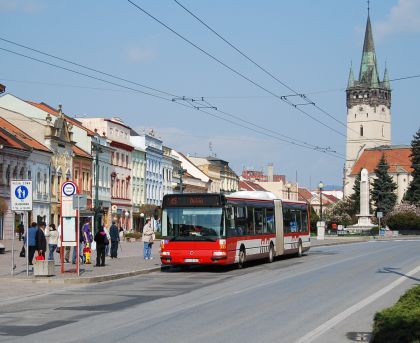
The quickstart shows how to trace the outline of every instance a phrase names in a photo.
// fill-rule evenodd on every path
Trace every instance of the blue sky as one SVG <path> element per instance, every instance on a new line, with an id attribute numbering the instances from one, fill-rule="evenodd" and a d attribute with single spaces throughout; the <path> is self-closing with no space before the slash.
<path id="1" fill-rule="evenodd" d="M 314 146 L 327 147 L 341 155 L 345 155 L 345 130 L 346 110 L 344 90 L 351 60 L 358 76 L 367 13 L 365 0 L 262 0 L 178 0 L 185 6 L 280 80 L 299 92 L 306 94 L 320 107 L 333 116 L 334 120 L 310 105 L 300 107 L 330 129 L 300 113 L 290 106 L 233 73 L 188 44 L 124 0 L 82 1 L 0 0 L 1 37 L 172 94 L 194 98 L 202 97 L 219 110 L 236 116 L 271 131 L 253 128 L 270 135 L 263 135 L 215 118 L 200 111 L 60 70 L 0 50 L 0 82 L 6 84 L 8 92 L 24 99 L 46 102 L 54 106 L 63 104 L 64 112 L 72 116 L 118 116 L 135 129 L 153 128 L 167 145 L 185 153 L 200 156 L 209 154 L 211 141 L 212 152 L 227 160 L 239 174 L 244 167 L 263 169 L 271 162 L 276 172 L 294 180 L 297 172 L 299 184 L 313 187 L 321 180 L 326 184 L 341 184 L 344 159 L 283 142 L 272 137 L 273 131 Z M 373 0 L 370 6 L 378 63 L 381 79 L 386 60 L 391 79 L 420 74 L 420 0 Z M 206 29 L 172 0 L 132 0 L 190 40 L 247 77 L 277 95 L 289 95 L 290 91 L 271 79 Z M 408 144 L 419 125 L 419 77 L 393 83 L 392 126 L 392 144 Z M 138 89 L 142 88 L 96 74 L 0 41 L 0 48 L 8 49 Z M 213 109 L 206 109 L 210 113 L 223 117 L 227 116 Z M 250 125 L 230 117 L 225 117 L 246 126 Z"/>

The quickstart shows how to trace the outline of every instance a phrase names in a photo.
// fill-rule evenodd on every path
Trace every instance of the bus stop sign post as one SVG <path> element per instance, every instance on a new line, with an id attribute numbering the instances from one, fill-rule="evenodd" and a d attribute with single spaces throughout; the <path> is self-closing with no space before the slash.
<path id="1" fill-rule="evenodd" d="M 10 186 L 11 207 L 12 211 L 17 212 L 17 211 L 25 213 L 25 218 L 28 218 L 27 212 L 32 210 L 32 180 L 12 180 Z M 25 234 L 26 246 L 26 271 L 27 277 L 29 274 L 29 263 L 28 234 L 29 228 L 28 226 Z M 15 266 L 14 260 L 15 240 L 15 229 L 13 226 L 12 249 L 12 263 L 11 274 L 13 277 Z"/>

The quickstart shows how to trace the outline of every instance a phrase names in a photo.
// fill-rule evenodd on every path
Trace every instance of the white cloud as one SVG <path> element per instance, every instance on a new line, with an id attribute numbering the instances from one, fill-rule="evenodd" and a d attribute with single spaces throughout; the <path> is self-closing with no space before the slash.
<path id="1" fill-rule="evenodd" d="M 0 12 L 18 12 L 33 13 L 42 12 L 45 8 L 45 4 L 44 4 L 39 1 L 27 0 L 0 0 Z"/>
<path id="2" fill-rule="evenodd" d="M 380 21 L 376 23 L 376 34 L 381 38 L 385 36 L 390 34 L 401 33 L 416 33 L 420 32 L 420 0 L 399 0 L 398 4 L 391 8 L 390 12 L 385 20 Z"/>
<path id="3" fill-rule="evenodd" d="M 145 48 L 133 47 L 135 48 L 130 48 L 127 52 L 127 58 L 130 62 L 135 63 L 140 63 L 153 60 L 156 56 L 156 52 L 153 50 L 149 48 Z"/>

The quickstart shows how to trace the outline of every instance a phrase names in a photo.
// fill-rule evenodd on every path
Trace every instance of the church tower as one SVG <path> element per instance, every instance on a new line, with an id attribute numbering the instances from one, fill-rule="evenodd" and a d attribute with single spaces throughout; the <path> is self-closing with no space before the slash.
<path id="1" fill-rule="evenodd" d="M 347 196 L 353 193 L 354 177 L 350 177 L 353 166 L 365 148 L 372 148 L 384 145 L 391 145 L 391 91 L 387 68 L 385 67 L 384 75 L 382 81 L 380 81 L 378 71 L 370 17 L 368 13 L 359 77 L 356 81 L 351 67 L 346 91 L 347 115 L 346 165 L 345 170 L 344 195 Z"/>

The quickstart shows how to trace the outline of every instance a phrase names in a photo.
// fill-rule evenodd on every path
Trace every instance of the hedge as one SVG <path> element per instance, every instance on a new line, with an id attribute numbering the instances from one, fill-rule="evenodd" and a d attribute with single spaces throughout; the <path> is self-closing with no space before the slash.
<path id="1" fill-rule="evenodd" d="M 401 212 L 403 213 L 398 213 L 390 215 L 386 220 L 387 225 L 393 230 L 398 230 L 396 231 L 405 230 L 420 230 L 420 216 L 416 215 L 416 213 L 412 212 Z"/>
<path id="2" fill-rule="evenodd" d="M 373 343 L 420 343 L 420 286 L 415 286 L 404 294 L 393 307 L 391 307 L 377 313 L 374 318 L 373 333 Z"/>

